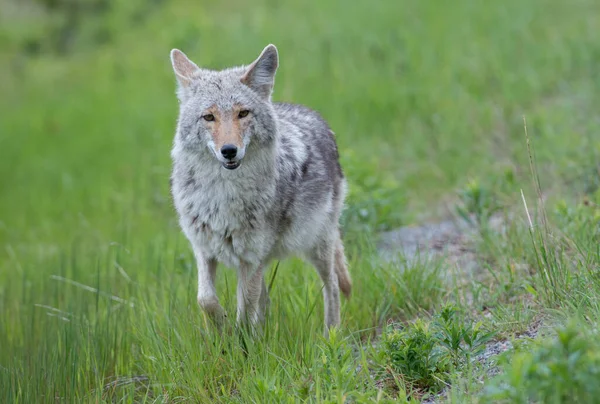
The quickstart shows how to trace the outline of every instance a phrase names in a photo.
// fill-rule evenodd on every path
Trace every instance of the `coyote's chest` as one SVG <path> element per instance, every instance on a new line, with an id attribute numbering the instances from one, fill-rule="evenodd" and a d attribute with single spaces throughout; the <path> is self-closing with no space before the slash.
<path id="1" fill-rule="evenodd" d="M 180 214 L 180 222 L 186 233 L 208 258 L 215 258 L 229 266 L 236 267 L 243 263 L 258 265 L 268 252 L 272 244 L 268 224 L 268 217 L 270 201 L 266 197 L 268 193 L 262 192 L 258 187 L 238 186 L 234 184 L 218 184 L 206 182 L 180 193 L 180 197 L 176 198 L 176 206 Z"/>

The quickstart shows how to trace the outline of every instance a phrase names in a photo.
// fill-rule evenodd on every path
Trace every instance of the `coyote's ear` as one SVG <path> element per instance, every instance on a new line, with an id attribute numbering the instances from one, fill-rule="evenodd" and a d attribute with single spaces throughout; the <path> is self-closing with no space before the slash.
<path id="1" fill-rule="evenodd" d="M 278 65 L 278 53 L 277 48 L 271 44 L 264 49 L 259 57 L 250 65 L 245 73 L 242 77 L 241 82 L 247 85 L 263 97 L 268 99 L 271 95 L 274 83 L 274 78 Z"/>
<path id="2" fill-rule="evenodd" d="M 183 52 L 177 49 L 173 49 L 170 54 L 173 68 L 176 77 L 180 85 L 185 88 L 190 84 L 192 80 L 193 74 L 199 70 L 198 66 L 191 61 Z"/>

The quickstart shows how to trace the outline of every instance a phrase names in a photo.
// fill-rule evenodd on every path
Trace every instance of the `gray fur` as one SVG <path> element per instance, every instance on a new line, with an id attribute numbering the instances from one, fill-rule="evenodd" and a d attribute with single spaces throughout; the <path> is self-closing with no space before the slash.
<path id="1" fill-rule="evenodd" d="M 198 68 L 181 51 L 172 51 L 173 66 L 179 83 L 178 94 L 180 110 L 172 152 L 172 194 L 182 230 L 191 243 L 198 265 L 198 302 L 209 314 L 219 321 L 225 314 L 215 293 L 214 281 L 217 261 L 238 269 L 237 320 L 257 325 L 264 317 L 268 299 L 264 278 L 265 267 L 273 260 L 295 255 L 302 257 L 314 265 L 324 283 L 325 315 L 326 330 L 340 322 L 339 287 L 349 297 L 351 286 L 339 230 L 339 220 L 346 192 L 346 183 L 338 158 L 338 152 L 333 132 L 319 114 L 303 106 L 271 102 L 271 94 L 278 62 L 277 48 L 270 44 L 251 65 L 215 71 Z M 236 104 L 251 111 L 243 134 L 239 169 L 228 170 L 222 166 L 222 158 L 215 149 L 210 127 L 202 118 L 203 111 L 212 108 L 229 115 Z"/>

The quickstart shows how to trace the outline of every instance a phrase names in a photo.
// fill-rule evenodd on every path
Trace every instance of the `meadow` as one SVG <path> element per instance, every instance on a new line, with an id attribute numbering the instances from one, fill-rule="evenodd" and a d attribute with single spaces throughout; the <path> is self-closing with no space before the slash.
<path id="1" fill-rule="evenodd" d="M 431 0 L 283 2 L 269 0 L 206 2 L 190 1 L 0 0 L 0 403 L 90 402 L 315 403 L 419 402 L 600 403 L 600 332 L 600 7 L 595 0 L 509 0 L 493 2 Z M 179 228 L 169 193 L 170 158 L 177 108 L 169 51 L 178 47 L 201 66 L 217 69 L 251 62 L 268 43 L 276 43 L 281 57 L 273 100 L 306 104 L 322 113 L 335 131 L 350 189 L 342 224 L 354 287 L 352 298 L 342 302 L 342 327 L 323 339 L 321 284 L 314 269 L 296 258 L 283 261 L 268 271 L 272 302 L 264 336 L 254 339 L 231 328 L 216 334 L 196 303 L 196 271 L 191 250 Z M 451 218 L 468 218 L 477 235 L 473 249 L 479 271 L 474 275 L 442 258 L 387 262 L 377 251 L 382 232 Z M 235 270 L 219 268 L 218 293 L 228 312 L 235 312 Z M 498 344 L 511 345 L 500 355 L 487 355 Z M 502 227 L 489 225 L 492 217 L 501 219 Z"/>

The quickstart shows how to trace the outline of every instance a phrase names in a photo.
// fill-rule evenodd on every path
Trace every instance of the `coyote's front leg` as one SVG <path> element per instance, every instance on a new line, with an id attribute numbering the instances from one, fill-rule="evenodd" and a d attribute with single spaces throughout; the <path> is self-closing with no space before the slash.
<path id="1" fill-rule="evenodd" d="M 219 327 L 222 325 L 227 315 L 225 310 L 220 304 L 216 293 L 215 282 L 217 263 L 216 259 L 206 259 L 201 253 L 195 252 L 198 270 L 198 288 L 197 301 L 200 306 Z"/>
<path id="2" fill-rule="evenodd" d="M 242 264 L 238 270 L 237 297 L 237 322 L 241 325 L 249 325 L 253 328 L 260 325 L 264 321 L 269 303 L 268 293 L 264 279 L 264 265 L 257 268 Z"/>

